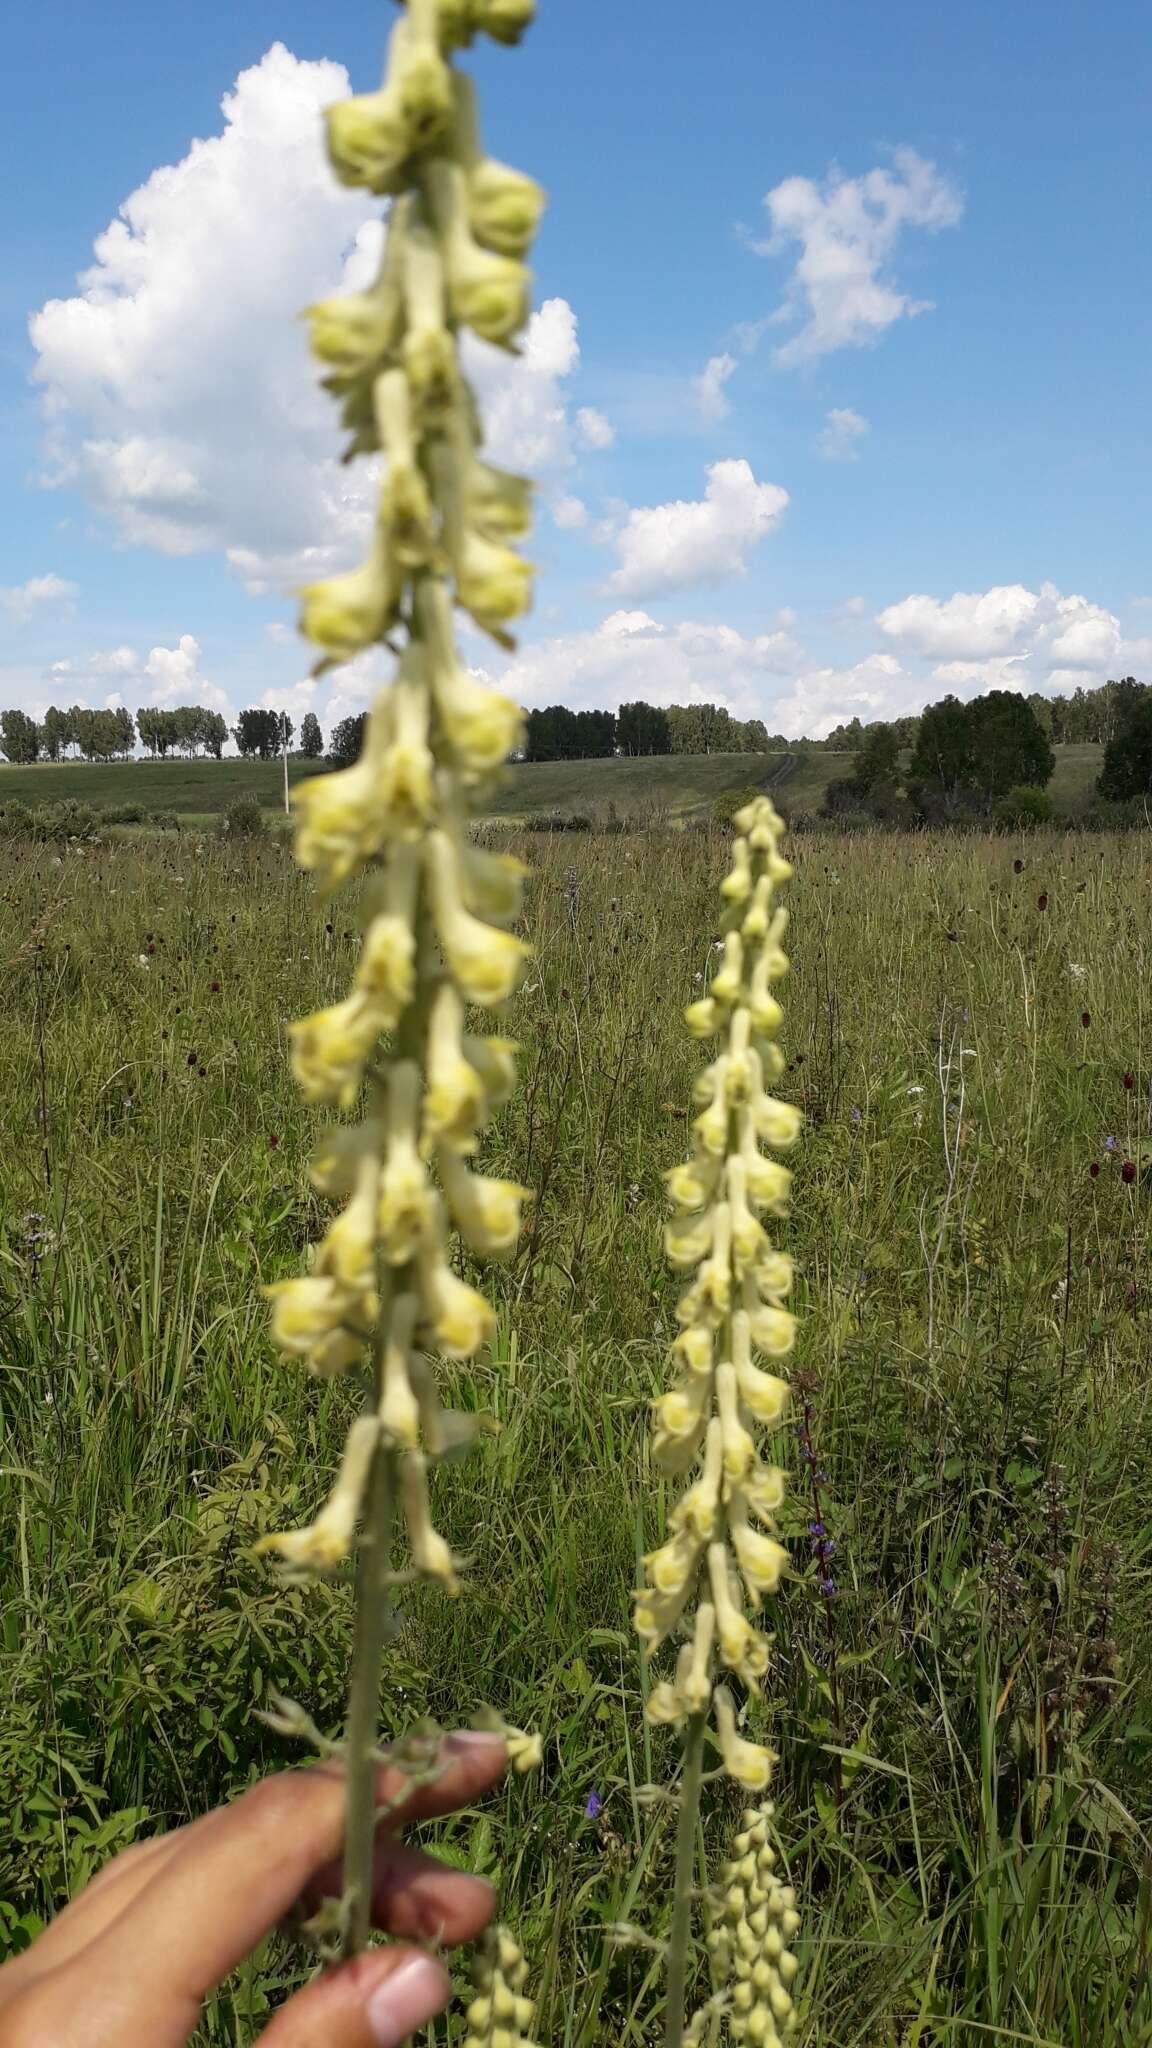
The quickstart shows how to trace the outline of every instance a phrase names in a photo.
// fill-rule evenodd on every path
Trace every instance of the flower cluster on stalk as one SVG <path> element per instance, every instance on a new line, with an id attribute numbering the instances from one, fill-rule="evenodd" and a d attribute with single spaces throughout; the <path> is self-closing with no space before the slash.
<path id="1" fill-rule="evenodd" d="M 792 1282 L 791 1260 L 773 1246 L 762 1219 L 786 1214 L 792 1176 L 763 1149 L 786 1150 L 800 1136 L 801 1113 L 769 1093 L 785 1066 L 776 1038 L 783 1016 L 772 990 L 788 971 L 783 945 L 788 913 L 774 898 L 792 870 L 778 849 L 784 826 L 768 798 L 759 796 L 737 813 L 732 869 L 723 882 L 723 957 L 706 996 L 689 1007 L 685 1019 L 694 1037 L 720 1037 L 721 1050 L 697 1080 L 693 1156 L 667 1176 L 674 1215 L 666 1230 L 666 1249 L 672 1266 L 694 1275 L 678 1306 L 679 1332 L 671 1348 L 677 1384 L 657 1401 L 654 1458 L 667 1471 L 692 1477 L 670 1513 L 668 1539 L 645 1559 L 646 1582 L 636 1598 L 635 1625 L 649 1655 L 677 1632 L 684 1631 L 674 1675 L 652 1688 L 649 1716 L 676 1725 L 710 1711 L 726 1771 L 745 1786 L 760 1791 L 769 1783 L 773 1753 L 739 1734 L 736 1704 L 721 1674 L 729 1674 L 754 1692 L 767 1670 L 770 1644 L 755 1623 L 765 1594 L 777 1590 L 788 1555 L 773 1533 L 785 1486 L 782 1473 L 762 1460 L 757 1433 L 777 1426 L 787 1408 L 788 1384 L 773 1368 L 794 1347 L 795 1321 L 784 1304 Z"/>
<path id="2" fill-rule="evenodd" d="M 348 995 L 291 1026 L 293 1073 L 308 1100 L 357 1116 L 322 1133 L 310 1168 L 317 1191 L 342 1205 L 303 1275 L 270 1286 L 273 1337 L 283 1352 L 324 1377 L 359 1366 L 369 1346 L 375 1365 L 372 1399 L 349 1434 L 334 1492 L 313 1525 L 265 1539 L 294 1575 L 328 1570 L 350 1554 L 377 1452 L 392 1451 L 413 1569 L 455 1590 L 456 1563 L 429 1515 L 428 1465 L 452 1447 L 453 1421 L 441 1411 L 428 1354 L 468 1359 L 494 1332 L 489 1302 L 453 1269 L 448 1253 L 450 1227 L 481 1257 L 507 1253 L 517 1240 L 526 1190 L 474 1168 L 482 1128 L 515 1087 L 515 1045 L 469 1015 L 499 1009 L 516 987 L 529 949 L 515 934 L 524 870 L 516 860 L 479 849 L 468 836 L 471 807 L 520 736 L 519 708 L 469 675 L 455 649 L 453 604 L 506 646 L 509 622 L 530 603 L 531 569 L 514 545 L 530 526 L 531 484 L 483 460 L 477 405 L 459 366 L 459 329 L 511 350 L 530 310 L 530 274 L 524 263 L 544 200 L 533 180 L 482 154 L 472 87 L 452 58 L 481 34 L 513 44 L 533 16 L 535 0 L 408 0 L 393 31 L 383 86 L 326 110 L 328 151 L 338 179 L 391 199 L 379 275 L 367 290 L 310 307 L 311 344 L 350 437 L 347 454 L 383 457 L 378 505 L 364 564 L 303 590 L 301 629 L 321 649 L 320 670 L 384 643 L 395 656 L 394 674 L 372 703 L 356 765 L 306 781 L 296 792 L 297 858 L 328 893 L 364 873 L 362 943 Z"/>

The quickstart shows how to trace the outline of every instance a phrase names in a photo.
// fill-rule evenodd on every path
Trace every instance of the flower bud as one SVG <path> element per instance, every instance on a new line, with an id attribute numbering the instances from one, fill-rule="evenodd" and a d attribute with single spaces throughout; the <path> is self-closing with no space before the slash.
<path id="1" fill-rule="evenodd" d="M 419 1263 L 422 1317 L 428 1341 L 449 1358 L 463 1360 L 471 1357 L 495 1334 L 496 1320 L 493 1311 L 482 1295 L 456 1276 L 445 1263 L 437 1248 L 422 1250 Z"/>
<path id="2" fill-rule="evenodd" d="M 485 159 L 469 171 L 467 189 L 467 209 L 469 225 L 478 242 L 506 257 L 519 259 L 525 256 L 533 240 L 546 202 L 543 190 L 533 179 L 493 159 Z"/>
<path id="3" fill-rule="evenodd" d="M 372 1415 L 355 1420 L 349 1431 L 334 1489 L 317 1520 L 307 1528 L 263 1536 L 255 1546 L 257 1553 L 276 1552 L 293 1575 L 307 1576 L 331 1570 L 348 1558 L 380 1435 L 378 1420 Z"/>
<path id="4" fill-rule="evenodd" d="M 437 1157 L 449 1206 L 456 1224 L 471 1249 L 481 1254 L 495 1255 L 513 1250 L 520 1233 L 522 1204 L 528 1197 L 528 1190 L 512 1182 L 475 1175 L 469 1171 L 451 1150 L 443 1149 Z"/>
<path id="5" fill-rule="evenodd" d="M 737 1734 L 735 1709 L 730 1695 L 725 1687 L 718 1687 L 714 1696 L 714 1710 L 718 1736 L 725 1770 L 740 1784 L 757 1791 L 765 1789 L 769 1783 L 773 1766 L 778 1759 L 767 1747 L 744 1740 Z"/>
<path id="6" fill-rule="evenodd" d="M 400 1494 L 409 1546 L 414 1567 L 422 1576 L 437 1579 L 449 1595 L 458 1594 L 459 1587 L 449 1546 L 432 1525 L 428 1494 L 426 1460 L 418 1449 L 410 1449 L 405 1452 L 400 1462 Z"/>
<path id="7" fill-rule="evenodd" d="M 301 590 L 300 632 L 323 649 L 333 663 L 347 660 L 384 636 L 395 620 L 399 596 L 399 584 L 385 547 L 378 540 L 368 561 L 357 569 L 305 587 Z"/>

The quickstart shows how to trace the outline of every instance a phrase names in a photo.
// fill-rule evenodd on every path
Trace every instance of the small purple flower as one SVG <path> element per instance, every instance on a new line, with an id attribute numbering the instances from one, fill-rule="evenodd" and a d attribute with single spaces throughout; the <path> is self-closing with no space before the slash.
<path id="1" fill-rule="evenodd" d="M 1104 1150 L 1110 1154 L 1116 1150 L 1117 1142 L 1115 1135 L 1108 1135 L 1104 1141 Z"/>
<path id="2" fill-rule="evenodd" d="M 584 1809 L 586 1818 L 590 1820 L 596 1820 L 602 1811 L 603 1801 L 598 1791 L 594 1790 L 588 1796 Z"/>
<path id="3" fill-rule="evenodd" d="M 820 1539 L 824 1538 L 825 1534 L 825 1526 L 822 1521 L 817 1520 L 809 1524 L 809 1533 L 813 1538 Z"/>
<path id="4" fill-rule="evenodd" d="M 862 1121 L 862 1111 L 858 1106 L 854 1106 L 851 1110 L 851 1120 L 854 1125 L 859 1125 Z"/>
<path id="5" fill-rule="evenodd" d="M 823 1542 L 822 1551 L 824 1560 L 830 1560 L 837 1554 L 837 1545 L 834 1539 L 828 1539 Z"/>
<path id="6" fill-rule="evenodd" d="M 837 1592 L 837 1588 L 834 1580 L 829 1577 L 825 1577 L 819 1583 L 819 1590 L 824 1597 L 830 1598 L 835 1596 Z"/>

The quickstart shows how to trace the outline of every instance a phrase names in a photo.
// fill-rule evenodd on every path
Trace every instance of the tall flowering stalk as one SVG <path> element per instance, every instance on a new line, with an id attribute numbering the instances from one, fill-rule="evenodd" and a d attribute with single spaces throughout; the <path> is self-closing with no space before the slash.
<path id="1" fill-rule="evenodd" d="M 408 0 L 394 29 L 382 88 L 327 109 L 328 152 L 339 180 L 391 198 L 382 263 L 370 289 L 310 307 L 311 343 L 351 437 L 347 456 L 384 457 L 376 516 L 364 565 L 303 591 L 302 630 L 323 651 L 318 672 L 383 642 L 395 656 L 394 675 L 372 704 L 357 765 L 304 783 L 296 793 L 298 859 L 329 893 L 366 870 L 361 951 L 347 997 L 291 1026 L 293 1073 L 308 1100 L 357 1115 L 322 1134 L 311 1165 L 316 1189 L 342 1204 L 303 1276 L 270 1286 L 273 1336 L 283 1351 L 325 1378 L 371 1363 L 368 1397 L 349 1434 L 332 1496 L 311 1526 L 266 1539 L 293 1576 L 333 1569 L 358 1548 L 357 1638 L 345 1748 L 349 1800 L 344 1903 L 346 1953 L 362 1947 L 368 1931 L 380 1672 L 397 1539 L 404 1532 L 411 1574 L 456 1592 L 458 1563 L 430 1516 L 428 1467 L 456 1445 L 461 1424 L 442 1409 L 428 1354 L 467 1360 L 493 1335 L 493 1309 L 449 1264 L 450 1226 L 477 1255 L 507 1254 L 517 1240 L 525 1189 L 473 1170 L 481 1128 L 515 1086 L 514 1045 L 471 1024 L 468 1009 L 496 1010 L 516 987 L 528 949 L 509 929 L 520 912 L 523 867 L 469 843 L 471 805 L 520 735 L 518 707 L 474 681 L 457 659 L 453 602 L 506 647 L 508 622 L 528 606 L 532 571 L 511 544 L 530 526 L 530 483 L 482 460 L 477 406 L 459 365 L 461 327 L 511 351 L 530 311 L 530 274 L 523 263 L 544 202 L 537 184 L 482 154 L 472 86 L 451 60 L 480 33 L 512 45 L 531 21 L 535 0 Z M 531 2012 L 516 1984 L 518 2026 Z"/>
<path id="2" fill-rule="evenodd" d="M 756 1624 L 765 1594 L 776 1592 L 788 1555 L 772 1533 L 784 1490 L 783 1472 L 763 1462 L 756 1434 L 779 1424 L 788 1402 L 788 1382 L 756 1361 L 778 1362 L 793 1349 L 796 1321 L 784 1305 L 792 1280 L 791 1259 L 772 1245 L 761 1218 L 786 1214 L 792 1176 L 763 1150 L 789 1148 L 800 1135 L 801 1114 L 768 1092 L 785 1065 L 776 1039 L 783 1015 L 772 991 L 788 970 L 783 944 L 788 912 L 775 904 L 776 890 L 793 872 L 778 850 L 784 826 L 769 800 L 760 796 L 737 812 L 732 871 L 723 880 L 723 960 L 707 995 L 685 1013 L 689 1031 L 700 1039 L 720 1037 L 720 1051 L 695 1084 L 694 1154 L 666 1177 L 675 1215 L 666 1230 L 666 1250 L 673 1267 L 695 1274 L 678 1306 L 679 1332 L 671 1348 L 677 1383 L 657 1401 L 653 1457 L 668 1473 L 692 1477 L 669 1514 L 667 1539 L 645 1559 L 646 1583 L 637 1595 L 634 1622 L 648 1656 L 682 1633 L 674 1674 L 652 1687 L 648 1716 L 684 1730 L 674 1910 L 669 1945 L 666 2041 L 673 2048 L 725 2023 L 732 2039 L 773 2046 L 794 2023 L 789 1985 L 796 1965 L 783 1944 L 795 1929 L 794 1899 L 771 1880 L 766 1807 L 749 1813 L 734 1865 L 726 1871 L 719 1921 L 711 1930 L 717 1994 L 685 2030 L 685 2001 L 692 1920 L 695 1837 L 707 1730 L 711 1722 L 725 1771 L 750 1792 L 764 1793 L 775 1758 L 769 1749 L 740 1735 L 738 1707 L 729 1680 L 755 1693 L 769 1665 L 769 1643 Z"/>

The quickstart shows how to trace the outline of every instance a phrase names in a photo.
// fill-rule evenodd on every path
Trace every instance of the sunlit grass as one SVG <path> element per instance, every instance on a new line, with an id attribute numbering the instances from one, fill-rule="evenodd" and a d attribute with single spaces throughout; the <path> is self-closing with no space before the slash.
<path id="1" fill-rule="evenodd" d="M 1152 856 L 1137 835 L 1118 840 L 801 839 L 792 904 L 786 1091 L 807 1110 L 790 1241 L 800 1272 L 801 1343 L 840 1591 L 824 1603 L 805 1564 L 804 1479 L 788 1433 L 797 1584 L 781 1600 L 766 1717 L 782 1755 L 778 1824 L 804 1900 L 810 2039 L 823 2044 L 1152 2041 L 1148 1760 L 1152 1723 L 1147 1587 L 1152 1529 L 1147 962 Z M 353 1393 L 292 1377 L 269 1347 L 257 1284 L 293 1269 L 318 1219 L 303 1171 L 312 1123 L 286 1073 L 285 1022 L 345 987 L 352 929 L 333 928 L 278 846 L 245 851 L 193 834 L 81 852 L 5 847 L 1 856 L 3 1184 L 0 1350 L 3 1673 L 0 1937 L 13 1947 L 120 1842 L 207 1805 L 282 1757 L 251 1712 L 271 1681 L 334 1724 L 344 1686 L 348 1588 L 283 1595 L 249 1554 L 254 1535 L 320 1501 Z M 455 1400 L 492 1417 L 477 1453 L 440 1475 L 439 1520 L 473 1565 L 468 1602 L 417 1599 L 393 1652 L 387 1705 L 398 1726 L 415 1703 L 451 1720 L 485 1701 L 544 1726 L 544 1779 L 459 1822 L 449 1849 L 497 1874 L 543 1981 L 542 2038 L 558 2045 L 653 2039 L 651 1951 L 607 1944 L 604 1925 L 627 1919 L 659 1934 L 671 1851 L 668 1811 L 638 1796 L 673 1760 L 665 1737 L 645 1735 L 626 1604 L 640 1544 L 645 1421 L 677 1290 L 661 1259 L 662 1170 L 682 1154 L 694 1049 L 679 1020 L 708 964 L 720 838 L 708 833 L 533 838 L 529 920 L 537 954 L 508 1028 L 523 1044 L 523 1084 L 488 1153 L 539 1192 L 532 1231 L 517 1261 L 494 1276 L 502 1327 L 493 1358 L 451 1370 Z M 299 1966 L 277 1951 L 216 2002 L 206 2039 L 235 2042 Z M 583 1816 L 593 1786 L 607 1801 L 601 1824 Z"/>

